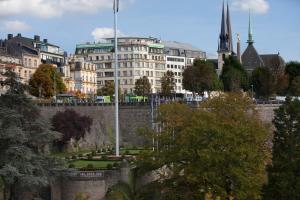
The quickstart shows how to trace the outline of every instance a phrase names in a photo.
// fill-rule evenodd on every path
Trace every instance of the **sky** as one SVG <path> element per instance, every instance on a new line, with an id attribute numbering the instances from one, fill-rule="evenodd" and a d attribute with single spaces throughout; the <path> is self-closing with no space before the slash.
<path id="1" fill-rule="evenodd" d="M 113 0 L 0 0 L 0 38 L 6 38 L 8 33 L 22 33 L 23 36 L 30 37 L 34 35 L 40 35 L 42 39 L 47 38 L 49 42 L 58 45 L 70 54 L 74 53 L 76 44 L 97 41 L 104 37 L 111 37 L 113 33 Z M 189 43 L 198 48 L 205 51 L 211 57 L 216 55 L 221 19 L 222 0 L 120 0 L 120 10 L 118 14 L 118 32 L 120 36 L 127 36 L 156 37 L 162 40 L 175 41 Z M 241 34 L 242 50 L 246 49 L 248 32 L 248 14 L 250 8 L 252 16 L 254 40 L 256 49 L 260 54 L 279 53 L 286 61 L 295 60 L 300 61 L 300 0 L 228 0 L 231 13 L 232 28 L 235 44 L 237 33 Z"/>

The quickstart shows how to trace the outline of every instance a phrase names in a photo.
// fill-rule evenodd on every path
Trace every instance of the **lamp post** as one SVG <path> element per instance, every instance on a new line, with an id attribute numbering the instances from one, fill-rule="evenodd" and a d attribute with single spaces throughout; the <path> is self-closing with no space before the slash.
<path id="1" fill-rule="evenodd" d="M 118 100 L 119 96 L 118 90 L 119 86 L 118 77 L 118 47 L 117 28 L 117 15 L 119 8 L 119 0 L 114 0 L 114 23 L 114 41 L 115 59 L 115 134 L 116 140 L 115 142 L 116 156 L 119 157 L 119 104 Z"/>

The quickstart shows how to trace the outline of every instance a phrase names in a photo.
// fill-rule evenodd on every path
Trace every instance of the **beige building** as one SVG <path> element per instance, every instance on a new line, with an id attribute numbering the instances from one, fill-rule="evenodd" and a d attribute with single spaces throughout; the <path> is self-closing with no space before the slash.
<path id="1" fill-rule="evenodd" d="M 119 69 L 118 73 L 120 86 L 123 93 L 133 93 L 136 80 L 144 76 L 147 76 L 151 84 L 153 93 L 159 92 L 161 88 L 160 80 L 164 76 L 165 70 L 165 64 L 164 45 L 158 39 L 154 38 L 126 37 L 122 37 L 118 39 L 119 61 Z M 95 64 L 97 68 L 97 79 L 98 89 L 104 86 L 106 81 L 114 81 L 115 70 L 114 55 L 114 38 L 107 38 L 104 42 L 94 43 L 80 44 L 76 46 L 76 55 L 81 57 Z"/>
<path id="2" fill-rule="evenodd" d="M 96 65 L 90 62 L 85 61 L 83 58 L 79 58 L 75 56 L 68 58 L 69 69 L 67 66 L 65 69 L 65 81 L 66 85 L 69 90 L 74 92 L 79 91 L 87 96 L 92 96 L 96 95 L 97 91 L 97 80 Z"/>

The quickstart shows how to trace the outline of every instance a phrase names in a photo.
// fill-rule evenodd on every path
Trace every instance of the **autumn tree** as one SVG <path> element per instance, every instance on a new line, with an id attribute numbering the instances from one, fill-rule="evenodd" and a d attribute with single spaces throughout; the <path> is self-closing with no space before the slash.
<path id="1" fill-rule="evenodd" d="M 5 191 L 5 199 L 22 199 L 21 192 L 31 192 L 35 189 L 49 185 L 49 178 L 53 169 L 59 167 L 61 163 L 56 159 L 49 156 L 47 150 L 50 145 L 51 147 L 52 142 L 60 137 L 60 134 L 51 130 L 51 125 L 41 116 L 39 111 L 35 105 L 30 101 L 24 93 L 26 88 L 17 80 L 16 74 L 8 70 L 4 75 L 7 77 L 3 84 L 9 88 L 6 94 L 0 96 L 0 176 L 4 183 Z M 39 198 L 37 196 L 33 198 Z"/>
<path id="2" fill-rule="evenodd" d="M 155 182 L 156 186 L 159 190 L 160 198 L 155 199 L 168 199 L 172 200 L 187 199 L 204 199 L 205 194 L 211 194 L 215 199 L 218 195 L 222 199 L 229 199 L 229 196 L 242 200 L 257 199 L 261 199 L 261 190 L 262 186 L 265 182 L 265 164 L 269 150 L 266 144 L 266 141 L 269 135 L 268 130 L 264 124 L 260 121 L 254 107 L 250 99 L 239 94 L 225 94 L 202 103 L 199 109 L 194 109 L 182 104 L 166 104 L 159 107 L 158 120 L 160 124 L 160 132 L 149 132 L 148 137 L 151 142 L 154 135 L 155 151 L 145 153 L 139 156 L 137 166 L 141 169 L 146 169 L 151 171 L 157 169 L 160 178 Z"/>
<path id="3" fill-rule="evenodd" d="M 253 70 L 251 78 L 251 83 L 253 86 L 255 92 L 258 97 L 265 97 L 265 98 L 269 97 L 274 93 L 275 89 L 275 83 L 276 85 L 275 78 L 271 71 L 268 67 L 258 67 L 254 70 Z"/>
<path id="4" fill-rule="evenodd" d="M 151 85 L 148 78 L 145 76 L 141 77 L 140 79 L 136 80 L 135 85 L 135 94 L 139 96 L 149 96 L 147 95 L 151 94 Z"/>
<path id="5" fill-rule="evenodd" d="M 56 142 L 60 150 L 73 139 L 77 142 L 82 138 L 86 135 L 85 134 L 89 132 L 93 121 L 92 118 L 91 118 L 87 116 L 83 116 L 71 109 L 68 109 L 63 112 L 58 112 L 53 116 L 51 121 L 55 131 L 62 133 L 62 138 Z"/>
<path id="6" fill-rule="evenodd" d="M 64 93 L 66 91 L 66 87 L 62 80 L 61 76 L 57 71 L 55 67 L 49 64 L 41 64 L 33 75 L 29 82 L 30 87 L 31 87 L 30 93 L 35 96 L 38 97 L 44 97 L 48 98 L 54 96 L 54 94 Z"/>
<path id="7" fill-rule="evenodd" d="M 233 92 L 237 92 L 243 90 L 247 90 L 249 86 L 248 83 L 248 75 L 246 71 L 242 65 L 238 62 L 236 58 L 235 58 L 231 56 L 230 57 L 225 59 L 225 61 L 220 78 L 222 81 L 224 88 L 225 91 Z"/>
<path id="8" fill-rule="evenodd" d="M 164 96 L 168 96 L 175 92 L 174 90 L 176 85 L 175 83 L 174 74 L 172 71 L 167 71 L 163 77 L 161 79 L 161 94 Z"/>
<path id="9" fill-rule="evenodd" d="M 214 90 L 221 89 L 221 83 L 218 78 L 216 71 L 213 64 L 208 61 L 200 60 L 195 60 L 193 65 L 186 68 L 183 73 L 183 88 L 190 91 L 194 93 L 202 94 L 202 96 L 205 91 L 210 91 Z"/>
<path id="10" fill-rule="evenodd" d="M 300 142 L 300 101 L 296 100 L 292 101 L 291 98 L 287 98 L 284 104 L 275 111 L 275 117 L 273 121 L 275 128 L 273 141 L 272 162 L 268 167 L 267 171 L 268 173 L 268 184 L 264 188 L 264 200 L 283 200 L 287 199 L 292 200 L 296 200 L 300 199 L 300 176 L 299 172 L 300 164 L 300 148 L 299 150 Z"/>

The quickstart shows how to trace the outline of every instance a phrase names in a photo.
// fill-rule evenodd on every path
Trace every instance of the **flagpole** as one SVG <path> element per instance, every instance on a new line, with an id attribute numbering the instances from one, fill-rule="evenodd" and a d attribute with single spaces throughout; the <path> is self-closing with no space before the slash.
<path id="1" fill-rule="evenodd" d="M 119 151 L 119 95 L 118 88 L 119 90 L 118 71 L 118 47 L 117 28 L 117 15 L 119 3 L 118 0 L 114 0 L 114 38 L 115 60 L 115 135 L 116 139 L 115 143 L 116 155 L 118 157 L 120 156 Z"/>

